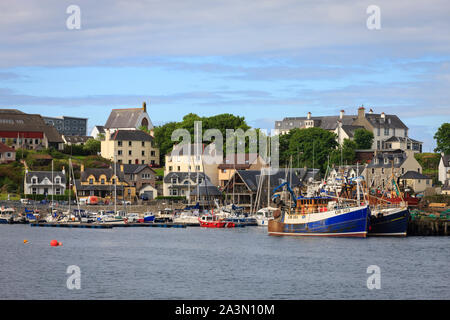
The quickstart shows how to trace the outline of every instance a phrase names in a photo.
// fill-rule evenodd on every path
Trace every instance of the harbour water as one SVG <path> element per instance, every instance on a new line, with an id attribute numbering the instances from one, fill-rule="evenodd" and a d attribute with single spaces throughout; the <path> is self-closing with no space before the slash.
<path id="1" fill-rule="evenodd" d="M 232 229 L 206 229 L 195 227 L 179 229 L 141 228 L 87 229 L 33 228 L 28 225 L 0 225 L 1 254 L 0 259 L 0 299 L 233 299 L 450 299 L 450 237 L 363 238 L 311 238 L 271 237 L 267 235 L 267 229 L 256 227 Z M 81 289 L 69 290 L 66 283 L 68 278 L 67 267 L 77 265 L 81 271 Z M 380 268 L 381 288 L 369 290 L 367 286 L 367 268 L 373 264 Z M 63 247 L 51 247 L 50 242 L 53 238 L 63 243 Z"/>

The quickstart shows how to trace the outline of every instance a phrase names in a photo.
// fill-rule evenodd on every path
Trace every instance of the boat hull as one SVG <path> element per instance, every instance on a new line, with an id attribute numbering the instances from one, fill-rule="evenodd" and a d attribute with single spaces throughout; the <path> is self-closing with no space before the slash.
<path id="1" fill-rule="evenodd" d="M 282 214 L 281 221 L 273 220 L 269 220 L 268 227 L 268 234 L 274 236 L 310 236 L 355 237 L 366 237 L 368 229 L 368 218 L 370 211 L 368 206 L 321 213 L 317 213 L 302 215 L 295 215 L 294 218 L 286 219 L 286 215 Z"/>
<path id="2" fill-rule="evenodd" d="M 370 215 L 370 222 L 368 236 L 406 236 L 407 234 L 408 225 L 410 214 L 408 208 L 400 208 L 391 213 L 385 214 L 382 216 Z"/>

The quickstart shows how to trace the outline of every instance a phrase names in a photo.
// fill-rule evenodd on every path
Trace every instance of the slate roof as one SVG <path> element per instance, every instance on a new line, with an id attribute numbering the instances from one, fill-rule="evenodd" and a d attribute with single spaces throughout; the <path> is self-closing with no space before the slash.
<path id="1" fill-rule="evenodd" d="M 119 129 L 124 128 L 136 128 L 140 125 L 138 121 L 141 115 L 147 112 L 140 108 L 129 108 L 125 109 L 114 109 L 112 110 L 108 119 L 104 127 L 107 128 Z M 148 127 L 149 129 L 154 128 L 150 120 Z"/>
<path id="2" fill-rule="evenodd" d="M 190 194 L 196 196 L 198 192 L 199 196 L 221 196 L 222 192 L 208 180 L 206 179 L 205 179 L 196 187 L 190 192 Z"/>
<path id="3" fill-rule="evenodd" d="M 366 113 L 365 116 L 368 121 L 376 128 L 379 127 L 383 128 L 386 127 L 393 128 L 408 129 L 408 127 L 395 115 L 391 115 L 385 114 L 385 120 L 382 119 L 381 114 Z"/>
<path id="4" fill-rule="evenodd" d="M 450 155 L 443 155 L 442 157 L 443 163 L 445 167 L 450 167 Z"/>
<path id="5" fill-rule="evenodd" d="M 107 180 L 110 180 L 111 178 L 114 174 L 114 169 L 112 168 L 86 168 L 80 175 L 80 180 L 83 182 L 87 182 L 88 176 L 93 175 L 97 181 L 99 179 L 101 175 L 105 175 Z M 124 173 L 120 170 L 120 166 L 118 163 L 116 166 L 116 172 L 120 182 L 124 180 Z"/>
<path id="6" fill-rule="evenodd" d="M 96 125 L 98 126 L 93 127 L 97 129 L 100 134 L 104 134 L 105 132 L 105 127 L 100 125 Z"/>
<path id="7" fill-rule="evenodd" d="M 246 185 L 250 188 L 253 193 L 257 191 L 258 184 L 261 177 L 261 170 L 237 170 L 237 174 L 241 177 Z M 286 171 L 288 171 L 288 179 L 290 179 L 290 173 L 288 169 L 280 168 L 277 172 L 270 175 L 270 184 L 272 189 L 281 184 L 285 181 Z M 300 179 L 295 172 L 295 169 L 289 169 L 292 170 L 292 178 L 291 187 L 294 187 L 302 185 L 302 183 Z M 229 184 L 234 180 L 230 179 L 228 183 Z M 267 181 L 265 176 L 263 180 Z"/>
<path id="8" fill-rule="evenodd" d="M 431 178 L 418 172 L 414 171 L 407 171 L 404 175 L 399 178 L 402 179 L 431 179 Z"/>
<path id="9" fill-rule="evenodd" d="M 408 140 L 414 143 L 422 143 L 421 141 L 415 140 L 408 137 L 409 138 L 394 136 L 393 136 L 388 139 L 384 141 L 387 142 L 406 142 L 404 141 Z"/>
<path id="10" fill-rule="evenodd" d="M 37 185 L 38 184 L 39 184 L 46 178 L 48 178 L 51 182 L 52 180 L 52 172 L 50 171 L 29 171 L 26 175 L 26 182 L 27 184 L 31 184 L 31 180 L 33 177 L 37 177 L 38 181 Z M 66 182 L 66 175 L 61 171 L 54 171 L 53 174 L 53 178 L 60 177 L 61 177 L 61 184 L 65 184 Z"/>
<path id="11" fill-rule="evenodd" d="M 124 174 L 137 174 L 143 170 L 147 168 L 154 172 L 154 171 L 149 165 L 143 164 L 123 164 L 124 172 Z"/>
<path id="12" fill-rule="evenodd" d="M 400 153 L 379 153 L 375 155 L 374 156 L 372 160 L 367 166 L 369 168 L 391 168 L 392 166 L 392 161 L 394 161 L 394 168 L 399 168 L 406 161 L 407 157 L 406 153 L 402 152 L 398 152 Z M 385 159 L 387 159 L 387 163 L 385 163 Z M 378 161 L 375 160 L 377 159 Z"/>
<path id="13" fill-rule="evenodd" d="M 331 116 L 311 117 L 310 120 L 314 120 L 314 127 L 319 127 L 326 130 L 335 130 L 338 125 L 338 120 L 341 120 L 343 125 L 347 126 L 351 125 L 358 116 L 348 115 L 344 115 L 342 119 L 340 119 L 340 115 L 336 116 Z M 287 117 L 280 121 L 276 121 L 275 129 L 286 129 L 301 128 L 305 127 L 305 121 L 308 121 L 307 117 Z M 281 123 L 281 126 L 278 126 L 278 123 Z M 292 123 L 292 126 L 289 124 Z"/>
<path id="14" fill-rule="evenodd" d="M 8 131 L 35 132 L 43 132 L 47 138 L 50 143 L 63 143 L 61 135 L 54 127 L 46 124 L 44 120 L 40 115 L 36 114 L 27 114 L 19 110 L 13 109 L 0 109 L 0 131 Z"/>
<path id="15" fill-rule="evenodd" d="M 117 130 L 112 134 L 111 139 L 111 140 L 132 141 L 153 141 L 154 138 L 150 135 L 143 131 L 139 130 Z"/>
<path id="16" fill-rule="evenodd" d="M 178 183 L 181 183 L 188 178 L 196 184 L 197 182 L 197 173 L 195 172 L 169 172 L 163 179 L 164 183 L 172 184 L 172 178 L 176 178 L 178 179 Z M 210 180 L 208 176 L 207 177 L 203 172 L 199 172 L 198 174 L 199 178 L 203 181 L 206 176 L 206 180 L 207 179 Z"/>

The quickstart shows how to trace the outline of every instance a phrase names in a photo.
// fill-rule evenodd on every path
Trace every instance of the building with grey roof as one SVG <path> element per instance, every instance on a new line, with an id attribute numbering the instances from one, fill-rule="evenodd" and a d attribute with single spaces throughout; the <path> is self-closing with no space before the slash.
<path id="1" fill-rule="evenodd" d="M 146 104 L 147 103 L 143 102 L 143 107 L 141 108 L 114 109 L 111 112 L 104 126 L 105 129 L 118 130 L 139 130 L 140 127 L 145 127 L 149 130 L 153 130 L 153 125 L 151 120 L 147 112 Z"/>
<path id="2" fill-rule="evenodd" d="M 287 117 L 280 121 L 275 121 L 275 134 L 285 134 L 295 128 L 308 128 L 317 127 L 335 133 L 338 141 L 341 145 L 345 139 L 353 139 L 354 133 L 358 128 L 363 128 L 373 133 L 374 137 L 372 148 L 374 150 L 392 149 L 411 150 L 415 152 L 422 152 L 422 142 L 409 138 L 408 132 L 408 128 L 400 119 L 397 115 L 384 114 L 386 113 L 375 114 L 371 108 L 367 114 L 364 107 L 359 107 L 357 115 L 346 115 L 343 109 L 338 116 L 313 116 L 309 111 L 306 117 Z"/>
<path id="3" fill-rule="evenodd" d="M 439 177 L 439 181 L 444 185 L 449 185 L 450 179 L 450 155 L 446 155 L 442 153 L 441 156 L 439 164 L 439 171 L 438 175 Z"/>
<path id="4" fill-rule="evenodd" d="M 202 183 L 205 179 L 211 181 L 209 177 L 202 172 L 170 172 L 164 176 L 163 181 L 163 196 L 184 196 L 189 200 L 189 196 L 196 187 L 197 189 L 197 185 Z"/>
<path id="5" fill-rule="evenodd" d="M 64 170 L 62 171 L 54 171 L 52 174 L 52 171 L 28 171 L 25 173 L 24 186 L 24 193 L 27 195 L 64 195 L 66 188 L 66 175 Z"/>

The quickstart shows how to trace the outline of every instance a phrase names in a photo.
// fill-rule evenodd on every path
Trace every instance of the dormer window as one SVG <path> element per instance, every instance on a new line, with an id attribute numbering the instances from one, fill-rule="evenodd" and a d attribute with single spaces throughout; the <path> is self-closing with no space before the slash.
<path id="1" fill-rule="evenodd" d="M 61 181 L 60 177 L 56 177 L 55 179 L 55 183 L 58 184 L 62 183 L 61 182 Z"/>
<path id="2" fill-rule="evenodd" d="M 35 184 L 39 183 L 38 182 L 38 179 L 35 177 L 32 178 L 32 183 Z"/>
<path id="3" fill-rule="evenodd" d="M 387 158 L 384 159 L 384 164 L 388 164 L 389 163 L 389 159 Z"/>
<path id="4" fill-rule="evenodd" d="M 177 178 L 173 178 L 171 179 L 172 183 L 172 184 L 176 184 L 177 182 Z"/>

